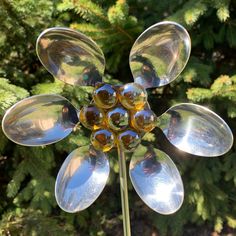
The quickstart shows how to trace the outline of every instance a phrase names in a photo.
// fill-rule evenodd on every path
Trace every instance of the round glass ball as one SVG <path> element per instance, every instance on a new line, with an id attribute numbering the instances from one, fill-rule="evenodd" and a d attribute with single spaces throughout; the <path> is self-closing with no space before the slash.
<path id="1" fill-rule="evenodd" d="M 87 128 L 93 130 L 99 129 L 103 122 L 104 116 L 103 112 L 95 106 L 93 105 L 87 105 L 89 106 L 84 106 L 81 110 L 79 116 L 80 122 Z"/>
<path id="2" fill-rule="evenodd" d="M 91 135 L 91 142 L 95 149 L 105 152 L 109 151 L 114 145 L 115 143 L 115 138 L 112 132 L 108 130 L 104 129 L 99 129 L 101 130 L 94 131 Z"/>
<path id="3" fill-rule="evenodd" d="M 140 144 L 141 140 L 141 139 L 138 133 L 132 130 L 126 130 L 122 132 L 117 136 L 117 140 L 118 144 L 122 150 L 127 152 L 132 151 Z"/>
<path id="4" fill-rule="evenodd" d="M 111 129 L 116 131 L 123 130 L 129 125 L 129 114 L 127 110 L 122 107 L 118 106 L 120 107 L 116 107 L 113 109 L 108 111 L 106 115 L 106 119 L 108 127 Z"/>
<path id="5" fill-rule="evenodd" d="M 118 96 L 121 103 L 125 108 L 130 109 L 141 110 L 145 105 L 147 101 L 147 95 L 146 91 L 141 85 L 134 83 L 129 83 L 124 85 L 119 88 L 119 92 Z"/>
<path id="6" fill-rule="evenodd" d="M 108 109 L 114 106 L 116 103 L 118 99 L 116 90 L 115 89 L 112 85 L 108 84 L 105 84 L 101 83 L 96 86 L 93 94 L 93 98 L 96 105 L 101 108 Z"/>
<path id="7" fill-rule="evenodd" d="M 131 119 L 132 126 L 138 131 L 141 132 L 149 132 L 155 128 L 156 124 L 157 118 L 155 114 L 152 110 L 148 109 L 145 109 L 138 111 L 132 114 Z"/>

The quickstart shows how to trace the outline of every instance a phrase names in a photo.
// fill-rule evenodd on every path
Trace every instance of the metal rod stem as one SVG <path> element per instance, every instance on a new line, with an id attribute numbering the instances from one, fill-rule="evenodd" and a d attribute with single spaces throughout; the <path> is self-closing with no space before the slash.
<path id="1" fill-rule="evenodd" d="M 118 144 L 117 147 L 118 151 L 119 167 L 120 185 L 121 198 L 122 208 L 123 220 L 123 224 L 124 236 L 131 236 L 130 220 L 129 211 L 128 191 L 127 182 L 126 163 L 125 155 L 123 150 L 122 149 Z"/>

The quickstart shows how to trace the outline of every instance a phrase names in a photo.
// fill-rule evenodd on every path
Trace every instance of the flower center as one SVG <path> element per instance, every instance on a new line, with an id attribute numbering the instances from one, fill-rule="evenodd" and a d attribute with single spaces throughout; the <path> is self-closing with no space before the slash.
<path id="1" fill-rule="evenodd" d="M 97 85 L 93 94 L 93 105 L 85 106 L 81 109 L 79 117 L 82 124 L 87 128 L 93 130 L 91 137 L 91 143 L 95 148 L 104 152 L 108 151 L 117 144 L 125 151 L 132 151 L 137 147 L 141 140 L 141 136 L 146 132 L 150 132 L 156 125 L 156 116 L 149 108 L 146 90 L 138 84 L 132 83 L 121 86 L 114 86 L 102 83 Z"/>

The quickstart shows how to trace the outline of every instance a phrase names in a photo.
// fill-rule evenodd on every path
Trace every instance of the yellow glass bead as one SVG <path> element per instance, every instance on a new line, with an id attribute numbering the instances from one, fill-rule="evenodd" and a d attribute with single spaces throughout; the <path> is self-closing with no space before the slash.
<path id="1" fill-rule="evenodd" d="M 115 139 L 113 133 L 110 131 L 105 129 L 101 129 L 96 131 L 91 134 L 91 142 L 95 149 L 105 152 L 109 151 L 114 145 L 115 141 Z"/>
<path id="2" fill-rule="evenodd" d="M 84 106 L 81 110 L 79 116 L 80 121 L 86 128 L 94 130 L 99 129 L 103 122 L 103 120 L 104 116 L 102 111 L 97 108 L 97 107 L 93 105 L 88 105 L 90 106 Z"/>
<path id="3" fill-rule="evenodd" d="M 118 135 L 117 140 L 117 145 L 119 145 L 123 151 L 133 151 L 139 144 L 141 140 L 141 139 L 138 133 L 132 130 L 125 130 Z"/>
<path id="4" fill-rule="evenodd" d="M 93 98 L 95 103 L 98 107 L 107 109 L 113 107 L 116 103 L 118 99 L 116 90 L 114 89 L 112 85 L 108 84 L 106 84 L 100 83 L 102 84 L 98 84 L 95 88 L 95 90 L 93 94 Z"/>
<path id="5" fill-rule="evenodd" d="M 134 83 L 128 83 L 130 84 L 125 84 L 125 85 L 120 87 L 118 96 L 121 103 L 125 108 L 130 109 L 140 110 L 144 107 L 147 100 L 147 95 L 146 91 L 141 85 Z"/>
<path id="6" fill-rule="evenodd" d="M 123 108 L 120 106 L 108 111 L 106 115 L 106 119 L 108 127 L 111 129 L 116 131 L 123 130 L 128 126 L 129 122 L 129 115 L 128 111 Z"/>
<path id="7" fill-rule="evenodd" d="M 134 128 L 139 132 L 150 132 L 154 127 L 155 129 L 157 118 L 155 114 L 152 110 L 148 109 L 144 109 L 136 112 L 131 116 L 131 123 Z"/>

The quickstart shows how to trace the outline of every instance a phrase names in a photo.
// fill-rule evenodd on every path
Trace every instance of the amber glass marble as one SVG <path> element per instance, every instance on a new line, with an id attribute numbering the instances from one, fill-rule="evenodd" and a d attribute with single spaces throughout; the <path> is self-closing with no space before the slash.
<path id="1" fill-rule="evenodd" d="M 114 145 L 115 141 L 115 140 L 114 136 L 112 132 L 106 129 L 99 129 L 101 130 L 94 131 L 91 135 L 91 142 L 95 149 L 105 152 L 109 151 Z"/>
<path id="2" fill-rule="evenodd" d="M 90 106 L 84 106 L 81 110 L 79 115 L 80 121 L 86 128 L 94 130 L 99 129 L 103 122 L 104 116 L 103 112 L 100 109 L 93 105 L 88 105 Z"/>
<path id="3" fill-rule="evenodd" d="M 96 86 L 93 94 L 93 98 L 95 103 L 98 107 L 107 109 L 113 107 L 116 103 L 118 99 L 117 97 L 117 93 L 115 88 L 111 85 L 109 84 L 105 84 L 101 83 L 97 85 Z"/>
<path id="4" fill-rule="evenodd" d="M 118 93 L 119 99 L 121 103 L 125 108 L 130 109 L 141 110 L 145 105 L 147 101 L 147 95 L 146 91 L 141 85 L 134 83 L 129 83 L 120 87 Z"/>
<path id="5" fill-rule="evenodd" d="M 109 128 L 116 131 L 123 130 L 129 125 L 129 114 L 127 110 L 120 106 L 119 106 L 112 109 L 107 112 L 106 117 L 107 124 Z"/>
<path id="6" fill-rule="evenodd" d="M 141 137 L 147 132 L 151 131 L 156 125 L 156 116 L 149 108 L 146 90 L 140 85 L 135 83 L 131 83 L 121 86 L 113 87 L 111 84 L 100 83 L 96 85 L 93 95 L 94 103 L 81 109 L 79 117 L 82 124 L 93 131 L 91 135 L 91 142 L 95 149 L 105 152 L 109 151 L 114 145 L 119 145 L 125 152 L 132 151 L 137 147 L 141 140 Z"/>
<path id="7" fill-rule="evenodd" d="M 133 130 L 126 130 L 122 132 L 117 136 L 117 141 L 119 146 L 120 144 L 121 149 L 128 152 L 128 151 L 132 151 L 138 146 L 141 141 L 141 139 L 138 133 Z"/>
<path id="8" fill-rule="evenodd" d="M 152 110 L 148 109 L 145 109 L 138 111 L 132 114 L 131 117 L 131 122 L 133 127 L 137 130 L 143 132 L 149 132 L 155 128 L 156 124 L 156 122 L 157 118 L 155 114 Z"/>

